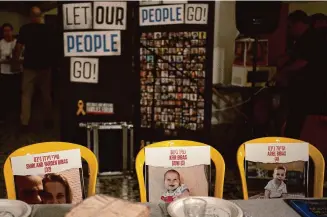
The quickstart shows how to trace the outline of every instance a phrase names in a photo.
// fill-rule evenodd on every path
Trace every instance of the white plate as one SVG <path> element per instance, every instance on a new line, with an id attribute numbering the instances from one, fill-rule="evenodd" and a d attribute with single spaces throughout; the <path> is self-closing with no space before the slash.
<path id="1" fill-rule="evenodd" d="M 207 203 L 206 213 L 206 217 L 243 217 L 243 213 L 241 209 L 235 204 L 229 201 L 217 198 L 211 197 L 191 197 L 194 198 L 200 198 L 206 201 Z M 187 199 L 188 197 L 173 201 L 168 207 L 167 211 L 171 217 L 185 217 L 184 213 L 183 204 L 183 200 Z"/>
<path id="2" fill-rule="evenodd" d="M 31 213 L 31 208 L 29 205 L 24 202 L 18 200 L 14 200 L 0 199 L 0 217 L 28 217 Z"/>

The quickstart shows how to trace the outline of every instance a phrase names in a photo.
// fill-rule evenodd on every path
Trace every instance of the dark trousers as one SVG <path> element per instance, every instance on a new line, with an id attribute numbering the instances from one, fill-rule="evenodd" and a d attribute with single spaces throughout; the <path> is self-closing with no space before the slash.
<path id="1" fill-rule="evenodd" d="M 17 115 L 20 108 L 20 95 L 21 91 L 20 78 L 20 74 L 0 74 L 0 120 L 4 121 L 9 114 L 13 112 L 17 112 Z"/>
<path id="2" fill-rule="evenodd" d="M 315 86 L 303 85 L 299 87 L 290 90 L 289 95 L 289 110 L 287 118 L 286 126 L 285 131 L 285 136 L 290 138 L 299 139 L 301 134 L 302 129 L 306 119 L 310 115 L 327 115 L 327 106 L 326 102 L 327 98 L 327 92 L 322 84 L 319 85 L 317 81 Z"/>
<path id="3" fill-rule="evenodd" d="M 296 139 L 299 139 L 301 134 L 302 129 L 306 118 L 307 116 L 308 115 L 303 112 L 295 111 L 290 110 L 288 117 L 287 115 L 287 120 L 285 130 L 285 134 L 284 132 L 285 137 Z"/>

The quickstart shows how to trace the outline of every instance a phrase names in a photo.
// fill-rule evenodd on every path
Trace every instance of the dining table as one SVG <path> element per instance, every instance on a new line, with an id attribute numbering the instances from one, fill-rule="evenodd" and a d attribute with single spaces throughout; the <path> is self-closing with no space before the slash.
<path id="1" fill-rule="evenodd" d="M 300 217 L 300 215 L 281 199 L 255 199 L 251 200 L 230 200 L 239 206 L 243 211 L 245 217 Z M 64 205 L 32 205 L 32 211 L 30 217 L 64 217 L 66 213 L 68 213 L 72 207 L 69 203 Z M 151 212 L 150 217 L 164 217 L 160 208 L 157 204 L 149 203 L 144 204 L 149 207 Z"/>

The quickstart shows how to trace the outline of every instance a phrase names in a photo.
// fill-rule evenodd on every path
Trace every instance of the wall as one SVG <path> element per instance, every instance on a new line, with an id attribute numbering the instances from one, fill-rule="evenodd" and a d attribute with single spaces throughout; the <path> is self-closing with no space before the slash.
<path id="1" fill-rule="evenodd" d="M 0 25 L 4 24 L 2 23 L 7 23 L 7 22 L 13 25 L 14 29 L 14 34 L 18 34 L 19 32 L 20 27 L 28 22 L 28 17 L 26 17 L 18 13 L 12 12 L 8 12 L 0 11 L 0 19 L 1 21 Z"/>
<path id="2" fill-rule="evenodd" d="M 58 13 L 57 8 L 55 8 L 53 9 L 48 11 L 42 14 L 45 15 L 57 15 Z"/>
<path id="3" fill-rule="evenodd" d="M 215 10 L 215 15 L 214 38 L 214 44 L 213 67 L 213 83 L 224 83 L 229 84 L 231 81 L 231 73 L 232 65 L 234 57 L 234 42 L 238 32 L 236 28 L 235 19 L 235 1 L 216 1 Z"/>
<path id="4" fill-rule="evenodd" d="M 320 1 L 322 2 L 293 2 L 289 3 L 289 12 L 292 12 L 296 10 L 301 10 L 305 11 L 308 15 L 311 15 L 317 13 L 323 13 L 327 15 L 327 2 Z"/>
<path id="5" fill-rule="evenodd" d="M 218 83 L 231 84 L 231 76 L 232 66 L 234 58 L 234 43 L 237 36 L 238 32 L 236 28 L 235 17 L 235 1 L 217 1 L 215 9 L 214 45 L 213 66 L 213 84 Z M 286 48 L 287 17 L 289 9 L 288 3 L 284 3 L 282 6 L 280 20 L 278 29 L 272 34 L 261 37 L 269 39 L 269 65 L 274 65 L 276 62 L 279 56 L 283 54 Z"/>

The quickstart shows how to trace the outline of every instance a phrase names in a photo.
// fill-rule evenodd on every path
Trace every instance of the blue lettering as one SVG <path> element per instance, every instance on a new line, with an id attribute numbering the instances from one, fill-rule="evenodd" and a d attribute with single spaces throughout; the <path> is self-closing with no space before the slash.
<path id="1" fill-rule="evenodd" d="M 115 38 L 117 38 L 118 35 L 116 34 L 112 34 L 111 37 L 111 50 L 114 52 L 118 52 L 118 50 L 116 46 L 117 44 L 117 42 Z"/>
<path id="2" fill-rule="evenodd" d="M 101 49 L 101 44 L 102 46 L 101 40 L 101 36 L 99 35 L 94 35 L 94 51 L 96 52 Z"/>
<path id="3" fill-rule="evenodd" d="M 104 52 L 109 52 L 111 51 L 107 48 L 106 39 L 106 35 L 103 35 L 104 48 L 103 49 Z"/>
<path id="4" fill-rule="evenodd" d="M 170 8 L 170 21 L 175 21 L 175 20 L 172 15 L 173 15 L 173 8 Z"/>
<path id="5" fill-rule="evenodd" d="M 149 12 L 149 20 L 150 22 L 154 22 L 153 17 L 153 13 L 154 9 L 150 9 Z"/>
<path id="6" fill-rule="evenodd" d="M 67 38 L 67 48 L 68 52 L 71 52 L 74 48 L 74 36 L 68 35 Z"/>
<path id="7" fill-rule="evenodd" d="M 77 43 L 76 51 L 79 52 L 83 52 L 83 51 L 80 47 L 82 44 L 82 40 L 81 42 L 82 35 L 77 35 L 76 38 L 76 45 Z"/>
<path id="8" fill-rule="evenodd" d="M 146 20 L 148 19 L 148 13 L 146 12 L 149 12 L 145 9 L 143 9 L 142 12 L 142 23 Z"/>
<path id="9" fill-rule="evenodd" d="M 92 36 L 90 35 L 85 35 L 84 38 L 84 48 L 86 52 L 92 52 Z"/>
<path id="10" fill-rule="evenodd" d="M 162 18 L 161 17 L 161 9 L 156 9 L 155 14 L 155 18 L 156 22 L 160 22 Z"/>
<path id="11" fill-rule="evenodd" d="M 177 8 L 176 9 L 176 19 L 177 21 L 181 21 L 181 9 L 183 8 L 179 7 Z"/>
<path id="12" fill-rule="evenodd" d="M 169 17 L 169 12 L 168 8 L 163 8 L 163 21 L 166 21 Z"/>

